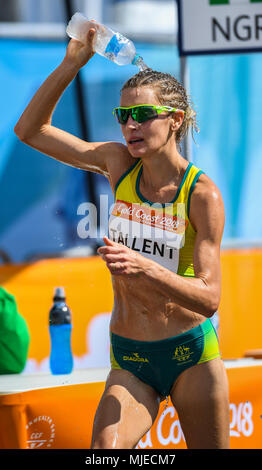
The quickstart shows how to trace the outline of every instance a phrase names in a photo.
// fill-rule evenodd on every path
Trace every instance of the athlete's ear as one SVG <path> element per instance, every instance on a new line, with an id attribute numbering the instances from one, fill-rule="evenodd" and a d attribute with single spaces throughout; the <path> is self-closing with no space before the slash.
<path id="1" fill-rule="evenodd" d="M 172 127 L 171 125 L 172 131 L 177 131 L 181 126 L 183 122 L 184 118 L 184 111 L 182 110 L 178 110 L 172 113 Z"/>

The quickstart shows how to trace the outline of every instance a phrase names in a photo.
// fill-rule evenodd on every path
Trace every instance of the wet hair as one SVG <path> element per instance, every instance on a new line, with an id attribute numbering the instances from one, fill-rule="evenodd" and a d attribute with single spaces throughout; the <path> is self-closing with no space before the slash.
<path id="1" fill-rule="evenodd" d="M 147 86 L 155 88 L 156 95 L 161 105 L 167 105 L 184 111 L 184 119 L 182 124 L 176 134 L 176 142 L 179 144 L 191 129 L 192 136 L 194 140 L 194 131 L 199 132 L 196 120 L 196 113 L 192 106 L 192 103 L 183 86 L 177 79 L 170 74 L 157 71 L 148 68 L 147 70 L 141 71 L 129 79 L 122 87 L 121 92 L 126 89 L 131 88 L 137 88 Z"/>

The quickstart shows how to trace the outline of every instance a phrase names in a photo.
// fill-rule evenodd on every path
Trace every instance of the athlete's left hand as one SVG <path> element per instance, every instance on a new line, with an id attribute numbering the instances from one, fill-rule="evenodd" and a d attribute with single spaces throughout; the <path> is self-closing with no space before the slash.
<path id="1" fill-rule="evenodd" d="M 112 275 L 138 275 L 144 271 L 144 264 L 146 261 L 144 257 L 124 245 L 114 242 L 107 237 L 104 237 L 105 246 L 99 247 L 97 251 L 99 255 L 101 255 L 107 266 Z"/>

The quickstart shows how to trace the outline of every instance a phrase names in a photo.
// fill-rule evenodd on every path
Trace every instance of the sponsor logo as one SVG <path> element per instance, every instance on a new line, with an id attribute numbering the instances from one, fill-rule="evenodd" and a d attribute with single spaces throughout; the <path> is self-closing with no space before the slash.
<path id="1" fill-rule="evenodd" d="M 26 426 L 27 433 L 28 437 L 27 444 L 29 449 L 46 448 L 51 448 L 53 444 L 55 436 L 55 425 L 52 419 L 48 416 L 38 416 L 32 419 Z"/>
<path id="2" fill-rule="evenodd" d="M 114 206 L 112 213 L 113 216 L 120 217 L 127 220 L 144 224 L 164 230 L 177 233 L 183 234 L 189 222 L 185 218 L 185 206 L 182 202 L 178 206 L 180 209 L 181 214 L 174 215 L 173 212 L 173 204 L 170 210 L 169 206 L 164 209 L 155 203 L 156 207 L 152 208 L 142 204 L 132 203 L 125 202 L 118 199 Z M 171 209 L 172 213 L 169 213 Z"/>
<path id="3" fill-rule="evenodd" d="M 174 446 L 178 446 L 181 448 L 185 448 L 185 439 L 177 413 L 173 406 L 168 406 L 160 415 L 153 426 L 138 443 L 137 448 L 139 449 L 154 448 L 158 448 L 159 444 L 164 447 L 174 448 Z M 253 410 L 253 404 L 249 401 L 241 402 L 237 404 L 233 403 L 230 403 L 230 411 L 231 415 L 230 420 L 230 438 L 250 438 L 254 433 Z"/>
<path id="4" fill-rule="evenodd" d="M 149 360 L 146 358 L 140 357 L 138 353 L 131 353 L 133 354 L 133 358 L 132 356 L 123 356 L 123 360 L 126 361 L 140 362 L 149 363 Z"/>

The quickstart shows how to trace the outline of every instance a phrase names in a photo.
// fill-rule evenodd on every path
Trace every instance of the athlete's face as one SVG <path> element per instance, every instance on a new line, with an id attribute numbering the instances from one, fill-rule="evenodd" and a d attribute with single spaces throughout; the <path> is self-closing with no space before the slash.
<path id="1" fill-rule="evenodd" d="M 136 122 L 130 115 L 126 124 L 121 126 L 122 132 L 127 144 L 128 149 L 131 155 L 136 158 L 140 158 L 155 153 L 163 152 L 166 146 L 170 145 L 170 140 L 175 144 L 174 129 L 175 113 L 170 113 L 166 112 L 159 115 L 157 119 L 151 119 L 142 123 Z M 153 88 L 146 86 L 138 88 L 128 88 L 123 90 L 121 97 L 120 106 L 127 107 L 144 104 L 161 105 Z"/>

